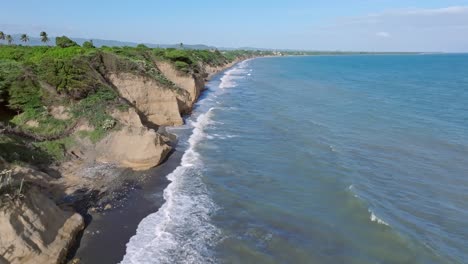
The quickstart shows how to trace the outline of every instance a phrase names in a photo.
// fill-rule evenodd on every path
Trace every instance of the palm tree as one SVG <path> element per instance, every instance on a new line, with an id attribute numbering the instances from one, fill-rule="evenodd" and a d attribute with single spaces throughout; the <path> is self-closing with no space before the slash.
<path id="1" fill-rule="evenodd" d="M 14 40 L 11 35 L 6 35 L 5 38 L 9 45 L 11 45 Z"/>
<path id="2" fill-rule="evenodd" d="M 0 31 L 0 40 L 5 40 L 5 35 L 3 31 Z"/>
<path id="3" fill-rule="evenodd" d="M 21 41 L 26 43 L 27 42 L 29 41 L 29 36 L 28 38 L 27 34 L 22 34 L 20 38 Z"/>
<path id="4" fill-rule="evenodd" d="M 49 41 L 49 40 L 48 36 L 46 32 L 42 31 L 43 32 L 40 32 L 41 41 L 44 43 L 50 42 Z"/>

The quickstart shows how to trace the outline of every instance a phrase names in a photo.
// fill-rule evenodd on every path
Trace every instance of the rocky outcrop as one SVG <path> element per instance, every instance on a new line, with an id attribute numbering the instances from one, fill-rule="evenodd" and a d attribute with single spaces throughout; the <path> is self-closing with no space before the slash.
<path id="1" fill-rule="evenodd" d="M 143 76 L 139 76 L 131 73 L 120 73 L 118 74 L 110 74 L 108 78 L 117 89 L 121 97 L 125 98 L 127 100 L 141 112 L 149 122 L 158 125 L 167 125 L 171 126 L 183 124 L 183 120 L 180 114 L 184 112 L 180 103 L 189 100 L 189 94 L 181 90 L 176 90 L 165 87 L 156 81 L 152 79 Z"/>
<path id="2" fill-rule="evenodd" d="M 126 167 L 135 170 L 145 170 L 159 165 L 166 157 L 172 148 L 165 142 L 165 138 L 151 129 L 144 127 L 141 122 L 139 117 L 134 109 L 130 108 L 128 111 L 124 112 L 115 111 L 112 116 L 125 126 L 120 131 L 112 132 L 105 138 L 98 143 L 96 147 L 96 161 L 106 163 L 114 163 L 121 167 Z"/>
<path id="3" fill-rule="evenodd" d="M 84 227 L 84 223 L 83 219 L 79 214 L 62 210 L 51 200 L 42 194 L 35 188 L 31 188 L 25 193 L 24 197 L 11 200 L 2 201 L 0 205 L 0 263 L 19 263 L 23 264 L 54 263 L 62 263 L 68 250 L 74 241 L 76 236 Z"/>

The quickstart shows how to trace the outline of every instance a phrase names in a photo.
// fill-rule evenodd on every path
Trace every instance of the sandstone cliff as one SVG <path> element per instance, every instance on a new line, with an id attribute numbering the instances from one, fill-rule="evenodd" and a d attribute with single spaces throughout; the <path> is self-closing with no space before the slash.
<path id="1" fill-rule="evenodd" d="M 25 193 L 24 197 L 11 200 L 4 198 L 0 206 L 0 263 L 36 264 L 43 263 L 62 263 L 66 256 L 67 251 L 74 242 L 76 236 L 84 227 L 83 219 L 79 214 L 62 210 L 51 200 L 45 196 L 36 189 L 32 188 Z"/>

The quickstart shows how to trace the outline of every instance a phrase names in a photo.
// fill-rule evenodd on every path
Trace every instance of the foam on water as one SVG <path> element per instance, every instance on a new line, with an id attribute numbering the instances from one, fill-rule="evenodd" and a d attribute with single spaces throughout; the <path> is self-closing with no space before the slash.
<path id="1" fill-rule="evenodd" d="M 381 219 L 372 212 L 373 211 L 369 209 L 370 217 L 371 221 L 376 222 L 383 225 L 389 226 L 389 224 L 383 220 Z"/>
<path id="2" fill-rule="evenodd" d="M 200 114 L 196 120 L 188 122 L 188 126 L 193 127 L 192 133 L 188 140 L 188 147 L 183 156 L 180 165 L 167 177 L 171 182 L 164 191 L 164 197 L 166 201 L 159 211 L 148 216 L 140 222 L 135 235 L 127 242 L 126 254 L 121 262 L 123 264 L 166 263 L 216 263 L 215 259 L 209 248 L 216 243 L 219 231 L 215 226 L 210 223 L 210 216 L 217 208 L 211 199 L 202 178 L 203 163 L 199 154 L 196 149 L 201 140 L 214 137 L 205 133 L 205 128 L 209 125 L 215 123 L 211 118 L 215 107 L 211 107 L 207 112 Z M 235 87 L 235 79 L 241 78 L 240 74 L 244 72 L 245 63 L 241 63 L 234 68 L 227 71 L 221 79 L 220 88 Z M 205 98 L 202 103 L 209 103 L 213 98 Z"/>
<path id="3" fill-rule="evenodd" d="M 210 122 L 212 107 L 208 112 L 199 116 L 196 121 L 192 123 L 193 132 L 188 141 L 189 147 L 182 158 L 181 165 L 174 170 L 168 177 L 171 182 L 164 192 L 165 203 L 159 211 L 147 217 L 139 224 L 136 235 L 132 237 L 127 245 L 126 254 L 121 263 L 173 263 L 177 262 L 192 263 L 210 263 L 214 261 L 211 256 L 208 247 L 218 231 L 214 226 L 209 223 L 209 216 L 216 208 L 209 196 L 206 189 L 201 180 L 200 172 L 203 165 L 199 155 L 195 149 L 196 145 L 206 136 L 204 129 Z"/>
<path id="4" fill-rule="evenodd" d="M 236 80 L 244 78 L 247 72 L 246 68 L 248 60 L 247 60 L 240 63 L 235 67 L 225 72 L 224 76 L 222 77 L 221 78 L 221 82 L 219 86 L 219 87 L 223 89 L 228 88 L 232 88 L 236 86 L 237 85 Z"/>

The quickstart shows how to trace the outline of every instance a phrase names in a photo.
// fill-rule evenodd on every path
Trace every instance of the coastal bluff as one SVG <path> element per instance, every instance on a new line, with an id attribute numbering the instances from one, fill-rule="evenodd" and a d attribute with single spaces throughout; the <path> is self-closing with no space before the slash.
<path id="1" fill-rule="evenodd" d="M 0 106 L 9 115 L 4 118 L 0 127 L 0 171 L 9 173 L 9 178 L 1 177 L 0 194 L 0 263 L 65 263 L 70 248 L 77 246 L 77 237 L 86 225 L 86 217 L 100 207 L 100 199 L 119 189 L 124 182 L 111 173 L 101 173 L 98 168 L 117 168 L 135 171 L 143 171 L 159 165 L 165 161 L 174 147 L 174 136 L 166 133 L 164 127 L 184 125 L 184 116 L 191 113 L 193 107 L 203 90 L 207 79 L 237 62 L 258 55 L 251 52 L 226 54 L 216 51 L 189 51 L 170 49 L 129 48 L 35 47 L 1 47 L 0 48 L 0 92 L 3 96 Z"/>

